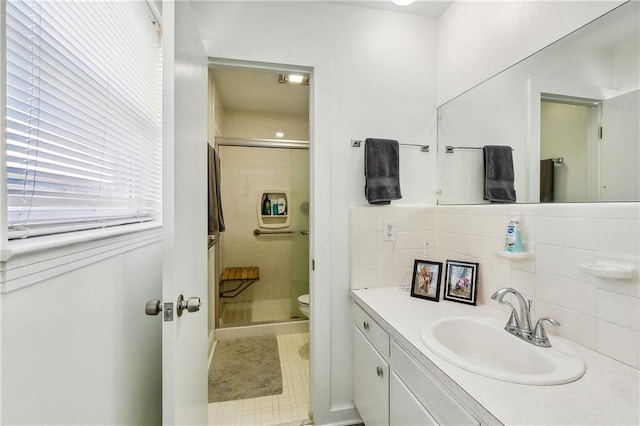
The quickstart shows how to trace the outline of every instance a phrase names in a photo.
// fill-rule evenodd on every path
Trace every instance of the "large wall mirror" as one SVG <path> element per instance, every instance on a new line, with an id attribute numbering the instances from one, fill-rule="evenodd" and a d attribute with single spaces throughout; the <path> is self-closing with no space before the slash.
<path id="1" fill-rule="evenodd" d="M 517 203 L 640 201 L 640 68 L 639 1 L 630 1 L 439 107 L 437 167 L 438 181 L 438 204 L 475 204 L 488 203 L 483 199 L 484 171 L 482 147 L 486 145 L 506 145 L 512 148 L 516 197 Z"/>

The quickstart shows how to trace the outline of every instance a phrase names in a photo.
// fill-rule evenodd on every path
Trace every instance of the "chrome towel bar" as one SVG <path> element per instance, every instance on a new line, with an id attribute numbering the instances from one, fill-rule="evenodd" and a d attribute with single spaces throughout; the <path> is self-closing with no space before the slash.
<path id="1" fill-rule="evenodd" d="M 407 144 L 409 143 L 399 143 L 400 146 L 402 146 L 419 147 L 421 152 L 429 152 L 430 148 L 429 145 Z M 358 148 L 363 144 L 367 141 L 362 140 L 351 139 L 351 147 L 355 147 Z"/>
<path id="2" fill-rule="evenodd" d="M 267 235 L 278 235 L 295 234 L 298 232 L 296 231 L 290 231 L 292 230 L 284 231 L 263 231 L 259 229 L 254 229 L 253 234 L 254 236 Z M 309 235 L 309 231 L 298 231 L 303 235 Z"/>

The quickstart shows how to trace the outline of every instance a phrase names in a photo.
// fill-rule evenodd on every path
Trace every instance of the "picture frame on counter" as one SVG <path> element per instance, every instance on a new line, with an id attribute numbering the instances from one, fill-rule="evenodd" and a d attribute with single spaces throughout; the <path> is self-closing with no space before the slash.
<path id="1" fill-rule="evenodd" d="M 477 305 L 477 277 L 479 264 L 477 263 L 450 260 L 446 260 L 446 272 L 445 285 L 443 299 L 451 301 L 473 305 Z"/>
<path id="2" fill-rule="evenodd" d="M 423 259 L 416 259 L 414 262 L 413 277 L 411 287 L 411 296 L 438 302 L 440 297 L 440 287 L 443 265 L 442 263 Z"/>

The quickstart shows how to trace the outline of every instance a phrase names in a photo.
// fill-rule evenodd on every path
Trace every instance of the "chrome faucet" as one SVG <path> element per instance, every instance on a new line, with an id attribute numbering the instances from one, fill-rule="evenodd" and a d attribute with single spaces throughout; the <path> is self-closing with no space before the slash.
<path id="1" fill-rule="evenodd" d="M 537 322 L 534 328 L 532 328 L 530 315 L 530 311 L 532 300 L 527 301 L 516 289 L 506 287 L 499 290 L 494 293 L 490 298 L 502 304 L 510 305 L 511 309 L 511 313 L 508 321 L 505 327 L 505 330 L 527 342 L 542 347 L 550 347 L 551 345 L 544 329 L 543 322 L 548 321 L 555 326 L 560 326 L 560 323 L 553 318 L 547 317 L 540 318 Z M 515 308 L 509 301 L 503 300 L 508 293 L 514 294 L 519 302 L 520 314 L 519 316 Z"/>

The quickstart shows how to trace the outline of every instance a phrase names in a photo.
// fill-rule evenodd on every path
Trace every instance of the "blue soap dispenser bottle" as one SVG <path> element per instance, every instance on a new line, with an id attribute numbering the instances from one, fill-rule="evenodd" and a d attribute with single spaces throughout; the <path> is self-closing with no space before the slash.
<path id="1" fill-rule="evenodd" d="M 505 240 L 505 251 L 508 252 L 517 253 L 522 252 L 522 238 L 520 226 L 518 216 L 512 216 L 507 228 Z"/>

